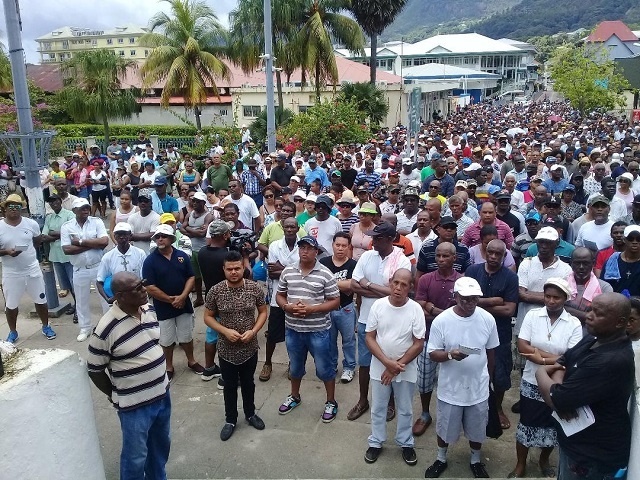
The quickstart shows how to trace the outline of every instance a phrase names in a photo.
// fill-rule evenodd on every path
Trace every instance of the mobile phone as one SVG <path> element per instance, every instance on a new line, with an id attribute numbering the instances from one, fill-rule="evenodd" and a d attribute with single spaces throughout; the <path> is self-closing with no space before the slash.
<path id="1" fill-rule="evenodd" d="M 15 245 L 14 248 L 15 251 L 25 252 L 28 248 L 28 246 L 26 245 Z"/>

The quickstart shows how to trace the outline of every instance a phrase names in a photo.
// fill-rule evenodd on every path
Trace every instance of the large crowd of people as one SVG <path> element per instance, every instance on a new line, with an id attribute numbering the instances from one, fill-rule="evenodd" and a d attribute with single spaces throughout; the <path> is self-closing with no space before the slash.
<path id="1" fill-rule="evenodd" d="M 325 424 L 342 415 L 353 422 L 370 410 L 371 428 L 363 460 L 376 463 L 387 441 L 386 423 L 397 416 L 395 440 L 407 465 L 418 464 L 414 441 L 434 423 L 438 456 L 424 471 L 427 478 L 439 478 L 447 468 L 447 451 L 463 433 L 470 445 L 470 471 L 475 478 L 489 478 L 481 453 L 493 409 L 500 429 L 516 428 L 514 466 L 508 478 L 525 478 L 530 448 L 538 448 L 540 476 L 567 479 L 623 478 L 629 455 L 631 431 L 627 405 L 634 381 L 634 351 L 640 348 L 640 123 L 596 112 L 584 118 L 568 104 L 543 102 L 528 106 L 483 103 L 459 109 L 421 126 L 415 137 L 401 125 L 380 130 L 365 144 L 336 145 L 330 152 L 312 144 L 307 151 L 258 151 L 245 127 L 235 164 L 222 163 L 223 146 L 213 147 L 200 173 L 192 158 L 170 146 L 157 156 L 143 134 L 134 148 L 114 139 L 103 155 L 95 145 L 85 154 L 81 146 L 52 167 L 44 229 L 22 215 L 23 199 L 0 188 L 4 218 L 0 223 L 3 290 L 11 343 L 18 341 L 18 307 L 25 292 L 33 299 L 47 339 L 57 337 L 48 323 L 45 289 L 34 246 L 45 243 L 62 295 L 72 295 L 79 342 L 88 340 L 90 377 L 118 409 L 125 439 L 121 461 L 121 478 L 159 478 L 169 455 L 170 384 L 174 374 L 173 349 L 179 343 L 190 369 L 204 380 L 216 379 L 224 392 L 225 417 L 219 438 L 229 441 L 238 423 L 238 386 L 245 420 L 258 431 L 265 428 L 254 401 L 256 371 L 261 382 L 270 381 L 275 348 L 286 348 L 290 385 L 278 412 L 287 416 L 302 402 L 306 359 L 310 353 L 327 397 L 317 412 Z M 193 345 L 195 311 L 202 306 L 207 331 L 203 363 Z M 343 411 L 335 380 L 345 384 L 358 380 L 359 400 Z M 100 297 L 103 318 L 91 318 L 92 286 Z M 509 409 L 503 404 L 506 391 L 519 387 L 520 400 Z M 570 420 L 578 415 L 595 420 L 575 433 Z M 266 358 L 259 358 L 258 335 L 266 330 Z M 550 455 L 560 446 L 560 465 L 552 465 Z M 416 386 L 422 408 L 413 409 Z"/>

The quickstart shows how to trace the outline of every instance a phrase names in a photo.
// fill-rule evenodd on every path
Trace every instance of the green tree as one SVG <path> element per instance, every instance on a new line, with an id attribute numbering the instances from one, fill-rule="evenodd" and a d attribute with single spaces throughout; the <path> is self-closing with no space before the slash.
<path id="1" fill-rule="evenodd" d="M 115 55 L 114 51 L 103 49 L 77 52 L 72 58 L 63 63 L 61 69 L 65 77 L 66 86 L 60 92 L 59 97 L 70 115 L 77 121 L 94 121 L 101 122 L 104 127 L 105 145 L 108 145 L 109 131 L 109 118 L 127 119 L 138 109 L 137 100 L 140 94 L 136 90 L 123 88 L 121 80 L 126 77 L 128 71 L 137 68 L 135 63 Z"/>
<path id="2" fill-rule="evenodd" d="M 302 25 L 294 41 L 295 47 L 293 51 L 301 54 L 301 66 L 304 72 L 310 72 L 314 79 L 316 94 L 316 101 L 320 103 L 320 96 L 321 86 L 331 81 L 335 88 L 339 81 L 339 77 L 333 45 L 334 41 L 345 46 L 350 51 L 364 54 L 364 36 L 360 27 L 357 22 L 340 12 L 347 10 L 351 7 L 351 0 L 302 0 L 303 8 L 301 12 L 303 21 Z"/>
<path id="3" fill-rule="evenodd" d="M 370 67 L 370 83 L 375 84 L 376 78 L 376 62 L 377 54 L 378 36 L 382 34 L 386 27 L 390 25 L 406 5 L 407 0 L 351 0 L 352 5 L 350 9 L 356 20 L 371 40 Z"/>
<path id="4" fill-rule="evenodd" d="M 3 47 L 0 45 L 0 91 L 7 91 L 12 90 L 13 85 L 12 82 L 12 75 L 10 62 L 8 57 Z"/>
<path id="5" fill-rule="evenodd" d="M 332 151 L 333 147 L 341 143 L 365 143 L 369 137 L 369 130 L 362 120 L 362 115 L 355 102 L 325 101 L 310 107 L 307 112 L 296 115 L 289 124 L 278 129 L 278 137 L 280 141 L 291 139 L 301 144 L 302 148 L 308 148 L 317 143 L 322 151 Z"/>
<path id="6" fill-rule="evenodd" d="M 625 105 L 624 90 L 629 88 L 629 83 L 615 68 L 615 62 L 608 60 L 607 53 L 591 45 L 583 46 L 566 45 L 557 49 L 550 62 L 551 66 L 551 77 L 554 82 L 554 89 L 563 95 L 584 115 L 594 110 L 611 110 Z"/>
<path id="7" fill-rule="evenodd" d="M 385 97 L 384 92 L 371 83 L 365 82 L 357 82 L 355 83 L 343 83 L 338 97 L 339 101 L 354 102 L 358 108 L 362 115 L 362 121 L 368 119 L 372 127 L 376 127 L 380 125 L 386 117 L 389 109 L 388 103 Z"/>
<path id="8" fill-rule="evenodd" d="M 171 96 L 183 96 L 185 109 L 194 111 L 197 128 L 201 129 L 200 112 L 199 107 L 205 103 L 210 90 L 214 95 L 219 95 L 216 83 L 217 78 L 229 79 L 230 75 L 228 67 L 222 59 L 225 55 L 226 43 L 226 33 L 218 21 L 214 12 L 203 0 L 165 0 L 170 5 L 173 18 L 161 11 L 153 16 L 150 23 L 150 32 L 141 37 L 139 44 L 153 48 L 141 69 L 143 84 L 146 88 L 162 83 L 161 106 L 168 107 Z"/>
<path id="9" fill-rule="evenodd" d="M 256 140 L 256 144 L 259 144 L 265 141 L 267 137 L 267 116 L 266 109 L 263 109 L 257 118 L 253 121 L 249 127 L 252 135 Z M 276 130 L 280 127 L 284 126 L 290 123 L 294 117 L 294 113 L 288 109 L 284 109 L 279 106 L 275 108 L 275 124 Z"/>

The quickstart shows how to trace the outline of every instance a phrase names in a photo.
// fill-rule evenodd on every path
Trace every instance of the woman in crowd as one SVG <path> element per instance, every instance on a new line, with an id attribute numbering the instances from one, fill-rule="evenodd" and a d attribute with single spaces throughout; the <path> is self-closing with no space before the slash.
<path id="1" fill-rule="evenodd" d="M 183 223 L 186 217 L 187 219 L 187 214 L 191 212 L 193 208 L 193 203 L 192 199 L 196 192 L 195 188 L 191 187 L 187 194 L 187 201 L 185 205 L 180 209 L 178 217 L 179 222 Z"/>
<path id="2" fill-rule="evenodd" d="M 275 197 L 273 202 L 274 210 L 271 214 L 267 214 L 264 218 L 264 227 L 268 226 L 269 224 L 274 223 L 280 221 L 280 215 L 281 209 L 284 203 L 283 197 Z M 271 195 L 267 191 L 265 198 L 266 200 L 266 195 Z M 275 195 L 275 192 L 272 193 Z"/>
<path id="3" fill-rule="evenodd" d="M 139 167 L 139 163 L 134 161 L 135 162 L 131 162 L 130 168 L 131 168 L 130 172 L 127 174 L 127 178 L 123 181 L 123 185 L 127 187 L 130 190 L 132 203 L 134 205 L 138 205 L 139 185 L 141 182 L 141 175 Z"/>
<path id="4" fill-rule="evenodd" d="M 635 194 L 637 193 L 632 190 L 631 186 L 634 179 L 632 173 L 625 172 L 617 177 L 617 184 L 618 186 L 616 190 L 615 197 L 621 198 L 625 202 L 627 209 L 627 214 L 631 214 L 633 202 Z"/>
<path id="5" fill-rule="evenodd" d="M 126 176 L 126 169 L 124 165 L 119 165 L 116 167 L 116 171 L 111 177 L 111 188 L 115 203 L 116 208 L 118 208 L 120 204 L 120 200 L 121 194 L 123 190 L 123 180 Z"/>
<path id="6" fill-rule="evenodd" d="M 375 227 L 374 220 L 378 213 L 375 204 L 371 202 L 366 202 L 361 205 L 358 214 L 359 218 L 359 222 L 354 224 L 351 228 L 352 244 L 353 251 L 352 258 L 357 261 L 363 253 L 371 248 L 372 238 L 363 232 L 371 231 Z"/>
<path id="7" fill-rule="evenodd" d="M 91 196 L 92 200 L 91 215 L 94 216 L 99 209 L 100 215 L 103 219 L 106 215 L 107 197 L 108 185 L 109 181 L 107 173 L 103 171 L 101 162 L 96 161 L 93 165 L 93 169 L 90 173 L 90 180 L 92 187 Z"/>
<path id="8" fill-rule="evenodd" d="M 189 193 L 191 187 L 185 184 L 180 184 L 179 189 L 179 196 L 177 199 L 179 210 L 179 211 L 189 203 L 188 196 L 188 191 Z"/>
<path id="9" fill-rule="evenodd" d="M 265 227 L 274 220 L 272 215 L 276 213 L 275 200 L 275 189 L 269 185 L 264 187 L 262 191 L 264 199 L 264 203 L 260 206 L 258 210 L 260 215 L 261 222 Z M 268 216 L 271 219 L 267 220 Z"/>
<path id="10" fill-rule="evenodd" d="M 130 216 L 134 213 L 138 212 L 138 207 L 133 205 L 131 193 L 129 190 L 123 189 L 120 193 L 120 200 L 118 206 L 116 207 L 115 214 L 111 216 L 109 230 L 111 239 L 115 245 L 115 238 L 113 235 L 113 230 L 116 224 L 122 222 L 127 223 Z"/>
<path id="11" fill-rule="evenodd" d="M 182 189 L 183 186 L 200 188 L 199 187 L 201 180 L 201 176 L 198 171 L 194 169 L 194 165 L 193 161 L 189 160 L 185 160 L 184 165 L 184 170 L 178 171 L 178 177 L 177 181 L 178 187 Z"/>
<path id="12" fill-rule="evenodd" d="M 359 220 L 358 215 L 353 213 L 353 209 L 355 206 L 355 202 L 352 195 L 345 195 L 337 201 L 338 212 L 337 217 L 341 222 L 343 231 L 347 233 L 351 231 L 352 226 L 356 224 Z"/>
<path id="13" fill-rule="evenodd" d="M 528 452 L 531 447 L 540 448 L 539 466 L 543 476 L 551 478 L 556 476 L 556 471 L 551 465 L 549 459 L 553 449 L 557 444 L 556 425 L 551 415 L 553 411 L 544 401 L 538 389 L 535 375 L 539 366 L 554 364 L 565 351 L 578 343 L 582 337 L 582 327 L 580 321 L 565 310 L 564 306 L 572 291 L 567 281 L 561 278 L 549 278 L 543 287 L 545 307 L 530 310 L 526 315 L 521 327 L 517 343 L 519 352 L 527 359 L 520 386 L 520 419 L 516 432 L 516 442 L 517 463 L 513 471 L 509 474 L 507 478 L 524 478 Z"/>

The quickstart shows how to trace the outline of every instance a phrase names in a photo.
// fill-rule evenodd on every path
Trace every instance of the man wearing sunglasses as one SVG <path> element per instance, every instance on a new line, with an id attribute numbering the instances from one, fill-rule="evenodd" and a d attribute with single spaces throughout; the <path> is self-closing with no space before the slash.
<path id="1" fill-rule="evenodd" d="M 41 238 L 39 226 L 34 220 L 22 217 L 21 210 L 27 205 L 18 194 L 10 194 L 2 204 L 5 217 L 0 223 L 0 257 L 2 257 L 2 280 L 6 317 L 10 332 L 7 338 L 7 342 L 14 343 L 18 340 L 18 334 L 16 326 L 20 301 L 25 291 L 31 297 L 35 304 L 35 308 L 42 324 L 42 333 L 49 340 L 56 339 L 56 334 L 48 323 L 48 310 L 43 276 L 36 255 L 35 245 L 39 244 Z"/>

